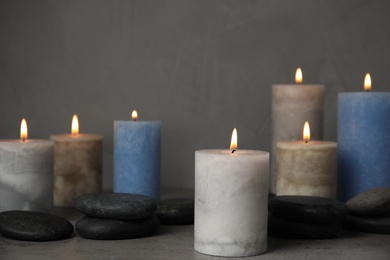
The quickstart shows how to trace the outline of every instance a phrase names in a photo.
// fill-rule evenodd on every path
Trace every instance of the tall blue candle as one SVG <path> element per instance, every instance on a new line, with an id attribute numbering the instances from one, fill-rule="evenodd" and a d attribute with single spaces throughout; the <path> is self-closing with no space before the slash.
<path id="1" fill-rule="evenodd" d="M 145 195 L 158 200 L 160 196 L 160 154 L 161 132 L 161 123 L 158 121 L 114 121 L 114 192 L 131 193 Z"/>
<path id="2" fill-rule="evenodd" d="M 386 92 L 377 92 L 375 93 L 365 92 L 359 93 L 339 93 L 338 98 L 338 199 L 345 201 L 360 193 L 373 188 L 381 186 L 390 187 L 390 93 Z"/>

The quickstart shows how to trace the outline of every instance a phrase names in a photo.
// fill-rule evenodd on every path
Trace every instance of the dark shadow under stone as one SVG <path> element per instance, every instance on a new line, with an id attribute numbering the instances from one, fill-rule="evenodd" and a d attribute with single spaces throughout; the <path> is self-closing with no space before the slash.
<path id="1" fill-rule="evenodd" d="M 76 231 L 81 237 L 89 239 L 104 240 L 127 239 L 137 238 L 144 237 L 154 234 L 160 226 L 160 222 L 157 216 L 153 215 L 147 218 L 136 220 L 116 220 L 93 218 L 85 216 L 79 220 L 76 224 Z"/>
<path id="2" fill-rule="evenodd" d="M 0 213 L 0 231 L 3 235 L 14 239 L 30 241 L 49 241 L 63 239 L 69 237 L 73 233 L 74 229 L 73 225 L 67 220 L 61 217 L 42 212 L 30 211 L 7 211 Z"/>
<path id="3" fill-rule="evenodd" d="M 269 199 L 268 210 L 273 214 L 280 217 L 301 222 L 319 223 L 338 222 L 345 217 L 348 212 L 346 205 L 338 200 L 326 198 L 310 196 L 289 196 L 276 196 Z"/>
<path id="4" fill-rule="evenodd" d="M 150 216 L 155 213 L 157 206 L 156 202 L 152 198 L 145 196 L 136 194 L 116 193 L 93 193 L 89 194 L 85 194 L 77 198 L 75 202 L 75 208 L 84 214 L 90 217 L 110 219 L 125 220 L 142 219 Z"/>
<path id="5" fill-rule="evenodd" d="M 297 239 L 325 239 L 335 237 L 341 229 L 341 225 L 340 222 L 326 223 L 306 223 L 283 219 L 272 214 L 269 214 L 268 221 L 268 235 L 277 237 Z"/>
<path id="6" fill-rule="evenodd" d="M 342 226 L 347 229 L 357 231 L 370 233 L 385 234 L 390 234 L 390 216 L 388 217 L 360 217 L 351 215 L 347 215 L 345 219 L 342 222 Z"/>
<path id="7" fill-rule="evenodd" d="M 179 225 L 194 224 L 194 200 L 188 199 L 170 199 L 168 200 L 162 200 L 157 203 L 157 208 L 156 215 L 160 218 L 161 224 L 168 225 Z"/>

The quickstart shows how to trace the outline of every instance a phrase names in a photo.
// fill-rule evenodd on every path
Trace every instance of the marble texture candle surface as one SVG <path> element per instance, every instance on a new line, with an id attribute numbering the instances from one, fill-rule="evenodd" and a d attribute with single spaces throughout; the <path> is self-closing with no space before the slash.
<path id="1" fill-rule="evenodd" d="M 48 140 L 27 140 L 27 132 L 21 140 L 0 140 L 0 211 L 15 210 L 34 210 L 47 212 L 51 210 L 53 203 L 53 142 Z"/>
<path id="2" fill-rule="evenodd" d="M 313 139 L 318 140 L 322 140 L 323 136 L 323 116 L 324 94 L 324 85 L 293 84 L 288 85 L 272 85 L 272 157 L 271 159 L 273 167 L 270 176 L 270 182 L 271 191 L 275 193 L 276 187 L 275 164 L 276 146 L 276 142 L 280 141 L 295 140 L 301 139 L 302 127 L 305 121 L 309 121 L 312 127 L 311 132 Z"/>
<path id="3" fill-rule="evenodd" d="M 59 134 L 57 135 L 51 135 L 49 138 L 55 142 L 54 151 L 54 205 L 62 207 L 73 207 L 76 198 L 84 194 L 98 192 L 102 191 L 102 136 L 93 134 L 79 134 L 75 135 L 69 134 Z"/>
<path id="4" fill-rule="evenodd" d="M 276 195 L 302 195 L 335 198 L 336 192 L 337 164 L 336 160 L 337 146 L 336 142 L 314 141 L 310 141 L 306 143 L 303 141 L 286 141 L 277 143 L 276 160 L 276 173 L 277 177 L 276 190 Z"/>
<path id="5" fill-rule="evenodd" d="M 358 194 L 367 190 L 378 187 L 390 187 L 390 93 L 386 92 L 359 92 L 354 93 L 339 93 L 338 98 L 338 199 L 345 201 Z"/>
<path id="6" fill-rule="evenodd" d="M 260 151 L 248 150 L 237 150 L 233 155 L 230 150 L 199 150 L 195 152 L 195 245 L 195 251 L 210 255 L 235 257 L 257 255 L 265 252 L 267 248 L 268 185 L 269 153 Z"/>
<path id="7" fill-rule="evenodd" d="M 158 121 L 114 121 L 114 192 L 131 193 L 145 195 L 153 198 L 159 201 L 160 193 L 160 154 L 161 132 L 161 123 Z"/>

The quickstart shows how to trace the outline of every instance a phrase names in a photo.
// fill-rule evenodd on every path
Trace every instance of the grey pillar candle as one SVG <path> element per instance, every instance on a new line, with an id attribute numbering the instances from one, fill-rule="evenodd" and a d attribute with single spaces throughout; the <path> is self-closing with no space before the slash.
<path id="1" fill-rule="evenodd" d="M 272 168 L 270 175 L 270 187 L 272 192 L 276 193 L 276 176 L 275 169 L 276 143 L 279 141 L 296 140 L 300 140 L 302 136 L 302 127 L 306 121 L 310 122 L 312 139 L 317 140 L 323 140 L 323 115 L 324 93 L 324 85 L 316 85 L 298 84 L 300 79 L 296 79 L 297 84 L 283 85 L 273 85 L 272 88 L 272 156 L 271 156 Z"/>
<path id="2" fill-rule="evenodd" d="M 49 140 L 27 140 L 27 125 L 25 135 L 21 133 L 21 140 L 0 140 L 0 211 L 13 210 L 32 210 L 48 212 L 52 208 L 53 202 L 53 142 Z"/>

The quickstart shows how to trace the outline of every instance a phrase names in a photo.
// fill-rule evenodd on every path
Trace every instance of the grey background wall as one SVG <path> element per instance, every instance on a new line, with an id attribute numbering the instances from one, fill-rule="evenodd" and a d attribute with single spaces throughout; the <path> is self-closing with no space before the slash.
<path id="1" fill-rule="evenodd" d="M 344 91 L 361 91 L 365 72 L 371 72 L 374 91 L 390 91 L 390 1 L 342 0 L 304 1 L 295 0 L 287 1 L 274 0 L 264 1 L 193 1 L 189 0 L 165 1 L 28 1 L 0 0 L 0 138 L 19 138 L 20 118 L 26 117 L 29 124 L 29 137 L 34 138 L 47 138 L 50 134 L 70 132 L 70 120 L 74 113 L 79 114 L 82 133 L 99 133 L 104 135 L 104 187 L 109 190 L 112 186 L 113 136 L 113 120 L 130 118 L 131 109 L 137 109 L 142 120 L 162 120 L 162 188 L 192 188 L 194 183 L 194 150 L 206 148 L 228 148 L 232 129 L 238 127 L 239 147 L 269 151 L 271 144 L 271 84 L 292 83 L 296 67 L 302 67 L 306 83 L 326 84 L 325 135 L 326 140 L 337 140 L 337 93 Z"/>

